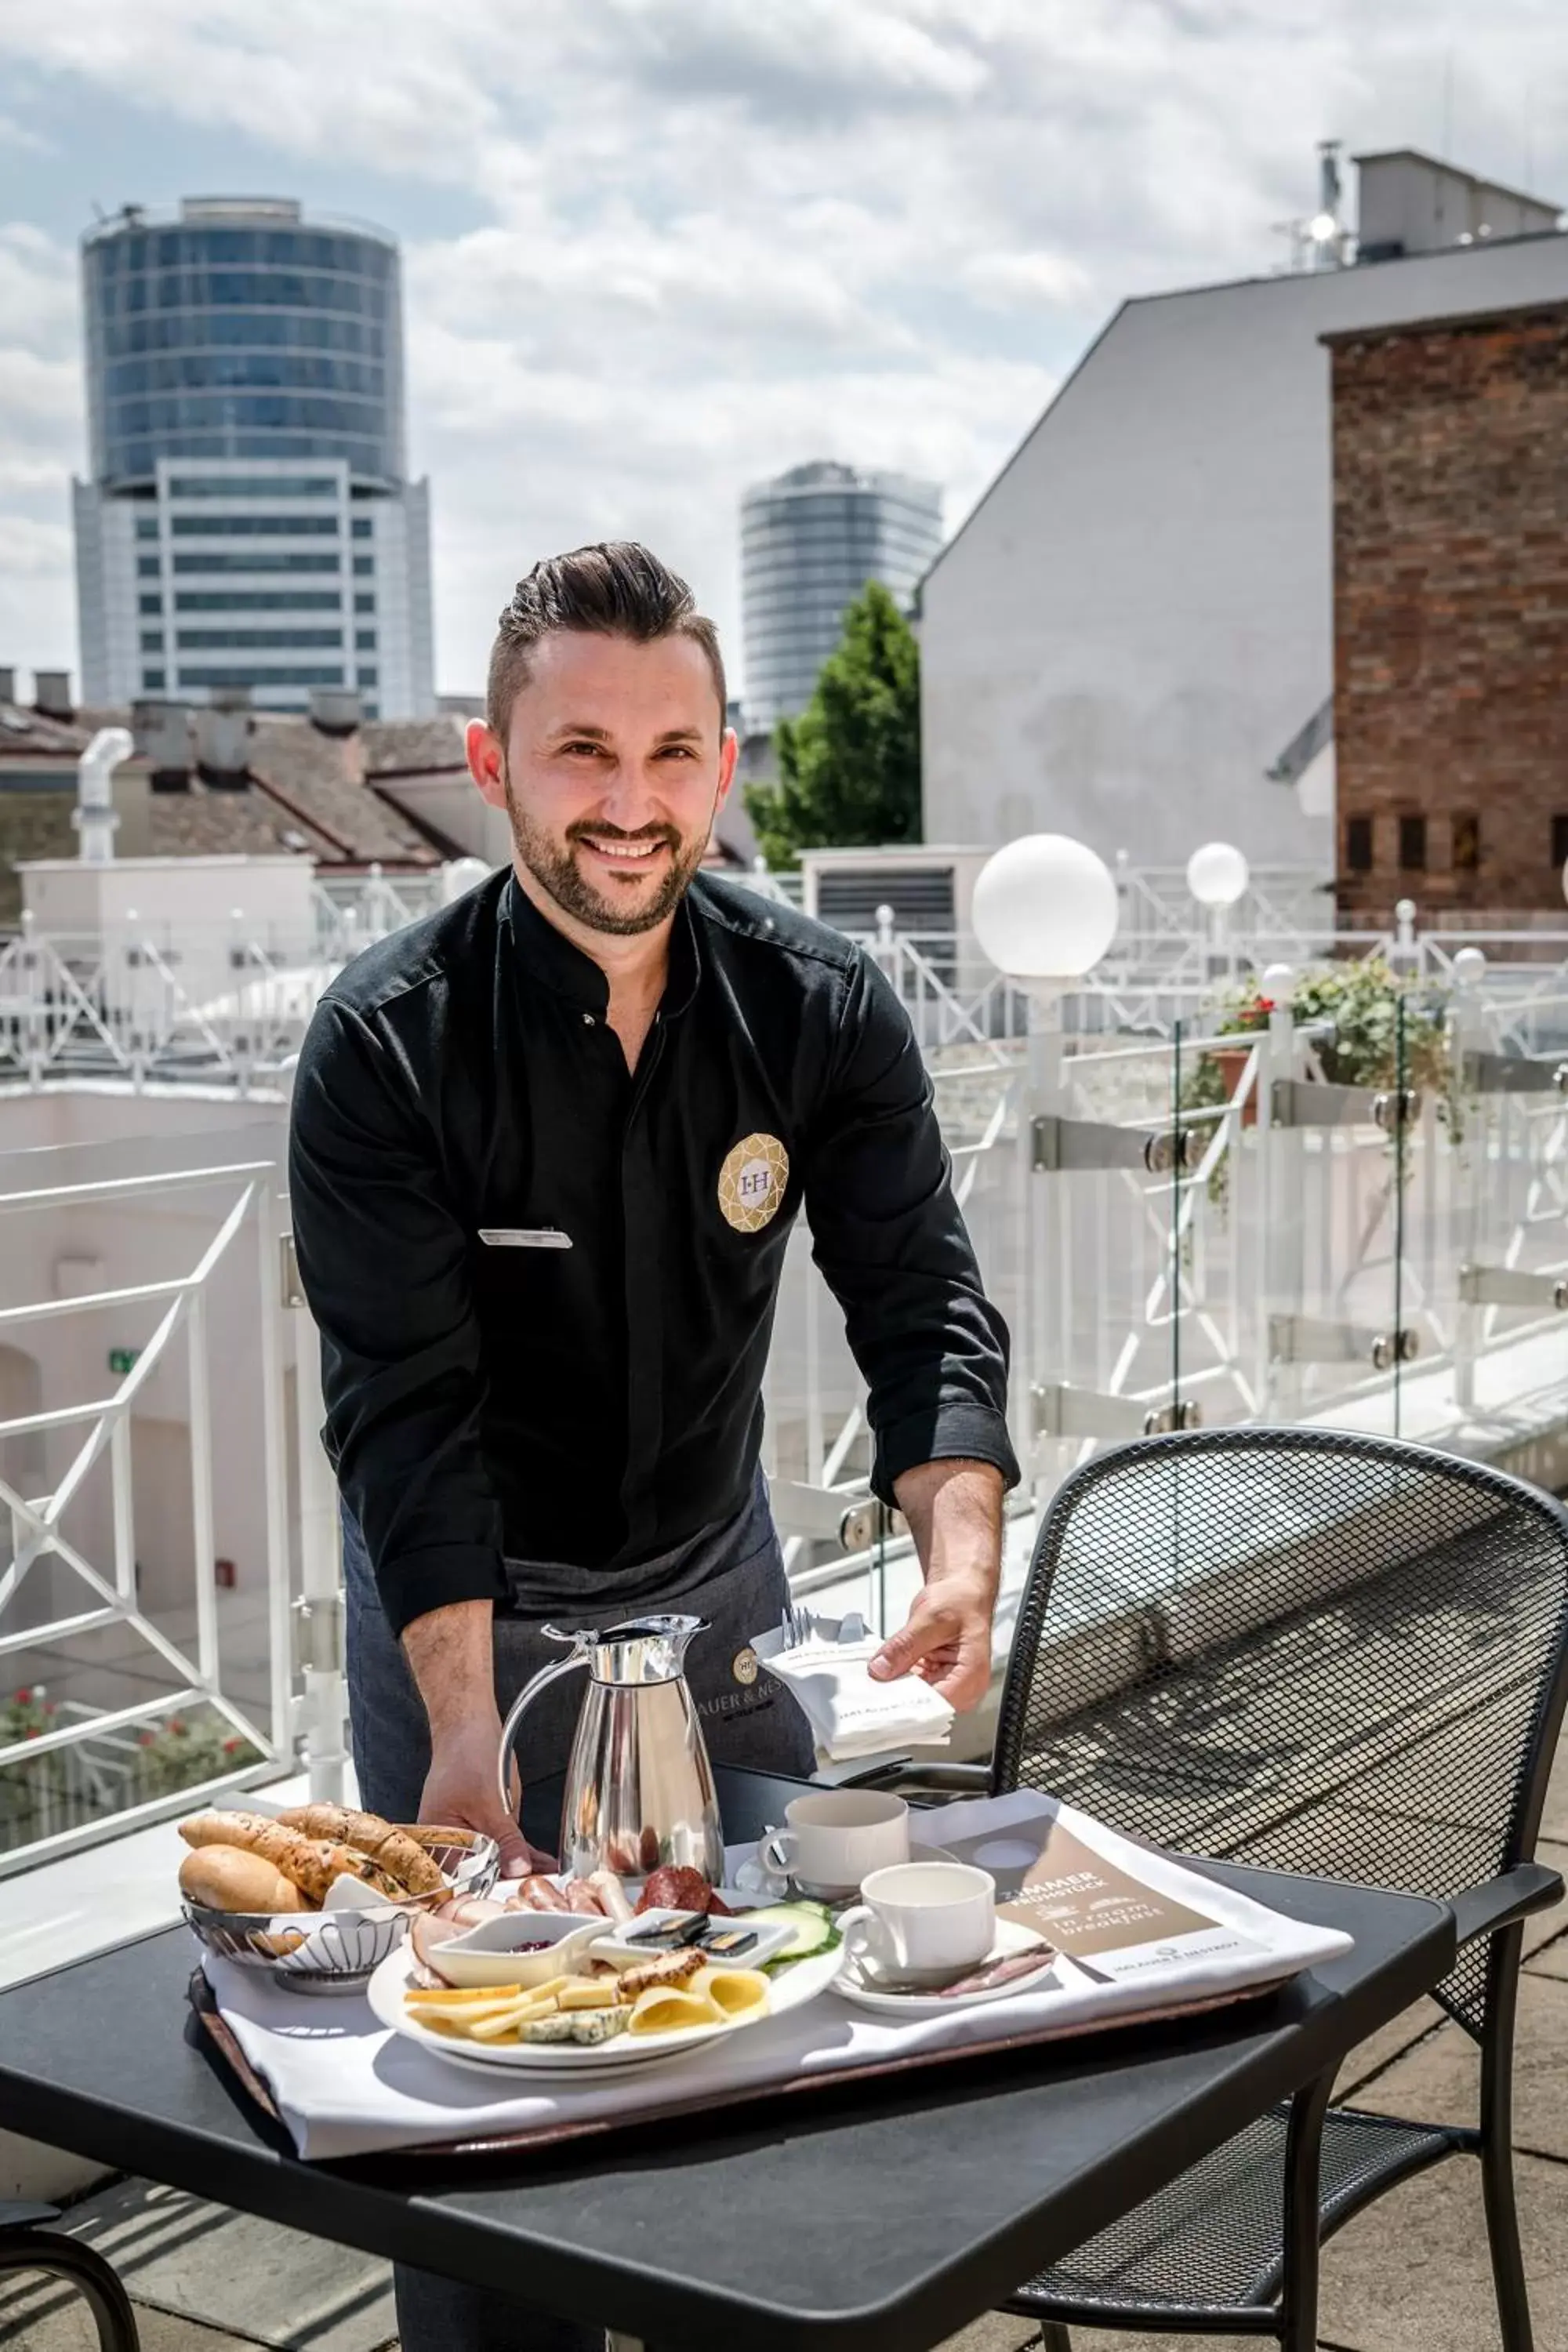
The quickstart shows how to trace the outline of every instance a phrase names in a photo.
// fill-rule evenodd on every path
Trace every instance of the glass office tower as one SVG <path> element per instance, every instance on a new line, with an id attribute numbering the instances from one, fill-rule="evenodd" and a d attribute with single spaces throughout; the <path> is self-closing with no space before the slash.
<path id="1" fill-rule="evenodd" d="M 768 732 L 780 717 L 796 715 L 809 699 L 823 664 L 837 645 L 845 609 L 869 579 L 880 579 L 905 607 L 942 543 L 941 488 L 891 473 L 865 473 L 842 464 L 821 462 L 799 466 L 744 493 L 742 513 L 742 579 L 745 680 L 744 712 L 748 734 Z"/>
<path id="2" fill-rule="evenodd" d="M 173 221 L 132 207 L 88 234 L 82 245 L 91 480 L 74 486 L 84 703 L 112 706 L 148 697 L 204 702 L 216 691 L 246 688 L 259 708 L 305 709 L 312 688 L 356 688 L 367 715 L 414 716 L 434 709 L 427 484 L 405 478 L 400 268 L 395 244 L 373 230 L 309 222 L 294 202 L 237 198 L 186 200 Z"/>

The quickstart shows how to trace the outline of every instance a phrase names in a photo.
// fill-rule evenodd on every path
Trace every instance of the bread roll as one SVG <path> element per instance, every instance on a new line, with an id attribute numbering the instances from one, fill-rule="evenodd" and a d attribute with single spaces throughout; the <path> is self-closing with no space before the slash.
<path id="1" fill-rule="evenodd" d="M 216 1843 L 201 1845 L 184 1858 L 179 1875 L 180 1889 L 192 1901 L 215 1910 L 247 1914 L 300 1913 L 308 1907 L 298 1887 L 262 1855 L 242 1848 Z"/>
<path id="2" fill-rule="evenodd" d="M 338 1869 L 326 1864 L 327 1849 L 270 1817 L 237 1811 L 213 1811 L 190 1818 L 179 1826 L 185 1842 L 199 1850 L 217 1843 L 260 1854 L 297 1885 L 311 1908 L 318 1907 Z"/>
<path id="3" fill-rule="evenodd" d="M 445 1891 L 446 1882 L 437 1865 L 416 1840 L 378 1815 L 331 1803 L 316 1803 L 289 1810 L 279 1817 L 281 1822 L 309 1837 L 348 1847 L 370 1857 L 396 1885 L 395 1891 L 403 1894 L 437 1894 Z"/>

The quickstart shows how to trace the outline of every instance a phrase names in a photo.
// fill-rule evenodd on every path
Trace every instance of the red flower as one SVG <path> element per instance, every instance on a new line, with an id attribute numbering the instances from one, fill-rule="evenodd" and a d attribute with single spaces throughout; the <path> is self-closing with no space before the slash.
<path id="1" fill-rule="evenodd" d="M 184 1736 L 187 1728 L 185 1722 L 181 1717 L 170 1718 L 165 1727 L 169 1733 L 177 1736 Z"/>
<path id="2" fill-rule="evenodd" d="M 57 1711 L 57 1703 L 52 1701 L 45 1703 L 44 1711 L 46 1717 L 52 1717 Z"/>
<path id="3" fill-rule="evenodd" d="M 26 1734 L 26 1738 L 31 1739 L 41 1736 L 38 1727 L 33 1727 L 28 1728 Z"/>
<path id="4" fill-rule="evenodd" d="M 156 1735 L 152 1729 L 143 1729 L 138 1736 L 138 1744 L 142 1747 L 146 1748 L 155 1744 Z"/>
<path id="5" fill-rule="evenodd" d="M 15 1695 L 15 1705 L 25 1706 L 31 1704 L 33 1695 L 30 1688 L 20 1688 Z"/>
<path id="6" fill-rule="evenodd" d="M 1275 1001 L 1270 999 L 1260 997 L 1257 1000 L 1256 1010 L 1259 1013 L 1265 1014 L 1272 1014 L 1277 1008 Z"/>
<path id="7" fill-rule="evenodd" d="M 242 1742 L 238 1736 L 231 1736 L 223 1742 L 223 1753 L 227 1754 L 233 1754 L 240 1748 Z"/>

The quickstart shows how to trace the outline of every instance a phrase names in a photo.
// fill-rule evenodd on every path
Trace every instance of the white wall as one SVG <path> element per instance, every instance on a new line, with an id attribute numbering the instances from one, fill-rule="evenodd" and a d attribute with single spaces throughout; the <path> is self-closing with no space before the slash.
<path id="1" fill-rule="evenodd" d="M 1256 862 L 1331 864 L 1331 823 L 1302 817 L 1290 790 L 1263 773 L 1331 690 L 1331 544 L 1329 360 L 1319 338 L 1336 329 L 1568 299 L 1568 235 L 1332 272 L 1264 279 L 1129 303 L 1117 315 L 925 581 L 921 628 L 926 838 L 994 845 L 1030 829 L 1077 834 L 1108 857 L 1125 848 L 1139 864 L 1178 864 L 1206 836 L 1230 837 Z"/>

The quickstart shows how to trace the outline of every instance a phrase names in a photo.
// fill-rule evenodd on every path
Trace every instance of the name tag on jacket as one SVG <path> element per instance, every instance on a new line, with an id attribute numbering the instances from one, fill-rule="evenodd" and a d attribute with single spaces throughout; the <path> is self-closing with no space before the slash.
<path id="1" fill-rule="evenodd" d="M 564 1250 L 574 1246 L 571 1238 L 565 1232 L 553 1228 L 492 1228 L 479 1230 L 479 1240 L 488 1246 Z"/>

